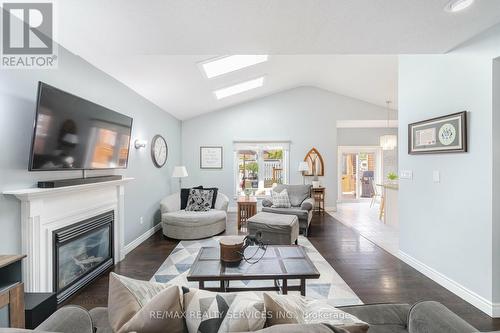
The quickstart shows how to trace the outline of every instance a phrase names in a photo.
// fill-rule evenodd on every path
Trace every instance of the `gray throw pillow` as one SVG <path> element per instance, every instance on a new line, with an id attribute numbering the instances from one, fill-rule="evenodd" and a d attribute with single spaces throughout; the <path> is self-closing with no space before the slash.
<path id="1" fill-rule="evenodd" d="M 190 192 L 187 205 L 185 211 L 209 211 L 212 206 L 213 195 L 214 191 L 213 190 L 197 189 L 191 189 Z"/>

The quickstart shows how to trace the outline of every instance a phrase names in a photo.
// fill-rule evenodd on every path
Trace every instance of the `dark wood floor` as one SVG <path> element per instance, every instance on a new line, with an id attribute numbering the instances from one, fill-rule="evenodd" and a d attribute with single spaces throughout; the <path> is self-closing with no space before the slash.
<path id="1" fill-rule="evenodd" d="M 327 214 L 323 216 L 314 216 L 311 226 L 309 240 L 340 275 L 364 303 L 414 303 L 421 300 L 434 300 L 442 303 L 479 330 L 483 331 L 500 330 L 500 319 L 492 319 L 474 307 L 363 237 L 356 231 L 345 226 Z M 159 231 L 134 250 L 120 263 L 112 268 L 114 272 L 138 279 L 149 280 L 177 244 L 176 241 L 164 239 Z M 98 306 L 107 306 L 108 279 L 106 274 L 95 281 L 69 300 L 66 304 L 78 304 L 89 309 Z M 235 223 L 235 214 L 230 214 L 231 224 Z"/>

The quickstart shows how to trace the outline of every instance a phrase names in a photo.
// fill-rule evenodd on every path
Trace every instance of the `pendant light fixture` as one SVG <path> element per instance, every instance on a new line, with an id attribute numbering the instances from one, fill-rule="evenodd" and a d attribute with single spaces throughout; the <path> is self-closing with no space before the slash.
<path id="1" fill-rule="evenodd" d="M 391 135 L 387 134 L 389 135 L 384 135 L 380 136 L 380 146 L 381 146 L 383 150 L 393 150 L 397 145 L 397 136 L 395 135 Z M 391 128 L 390 127 L 390 107 L 391 101 L 386 101 L 387 117 L 387 129 Z"/>

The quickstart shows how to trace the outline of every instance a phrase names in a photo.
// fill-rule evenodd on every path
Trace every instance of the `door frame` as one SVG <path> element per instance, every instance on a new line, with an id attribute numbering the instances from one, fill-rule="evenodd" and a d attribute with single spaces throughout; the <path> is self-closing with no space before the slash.
<path id="1" fill-rule="evenodd" d="M 348 202 L 359 202 L 360 200 L 358 197 L 358 186 L 359 178 L 356 174 L 356 199 L 352 200 L 342 200 L 342 155 L 345 153 L 353 153 L 357 154 L 362 153 L 375 153 L 375 162 L 376 166 L 375 171 L 375 183 L 382 183 L 383 175 L 383 155 L 382 157 L 383 149 L 379 146 L 338 146 L 337 159 L 337 176 L 338 194 L 337 203 Z"/>

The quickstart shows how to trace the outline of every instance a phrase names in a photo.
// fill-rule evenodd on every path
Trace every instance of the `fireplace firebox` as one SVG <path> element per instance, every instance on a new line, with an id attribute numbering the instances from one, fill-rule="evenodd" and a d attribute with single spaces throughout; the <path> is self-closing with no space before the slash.
<path id="1" fill-rule="evenodd" d="M 54 231 L 53 232 L 53 289 L 56 293 L 58 303 L 61 303 L 87 284 L 100 275 L 113 265 L 113 234 L 114 212 L 110 211 Z"/>

